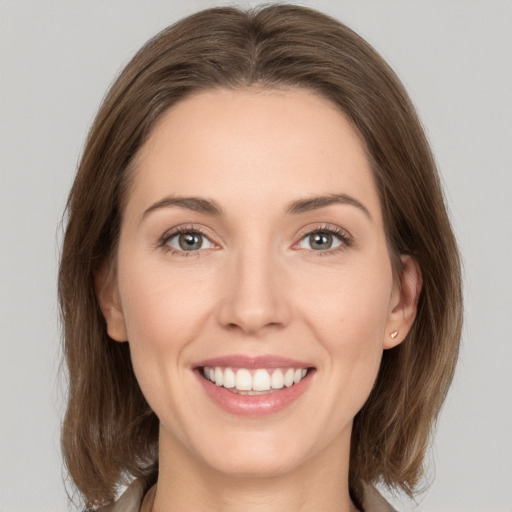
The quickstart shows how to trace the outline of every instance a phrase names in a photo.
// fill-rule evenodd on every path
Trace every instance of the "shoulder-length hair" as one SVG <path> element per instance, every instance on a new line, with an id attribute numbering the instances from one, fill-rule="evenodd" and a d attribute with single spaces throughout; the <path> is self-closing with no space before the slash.
<path id="1" fill-rule="evenodd" d="M 433 157 L 416 112 L 399 79 L 372 47 L 345 25 L 315 10 L 289 5 L 273 5 L 245 12 L 234 8 L 215 8 L 199 12 L 171 26 L 149 41 L 122 71 L 105 98 L 90 131 L 67 205 L 67 222 L 59 274 L 59 294 L 64 334 L 64 352 L 69 375 L 68 404 L 62 431 L 62 446 L 67 468 L 88 507 L 113 501 L 117 487 L 131 477 L 154 478 L 158 460 L 158 421 L 141 393 L 132 369 L 128 344 L 111 342 L 95 295 L 94 276 L 115 253 L 130 175 L 130 165 L 157 119 L 170 107 L 191 93 L 214 88 L 242 88 L 254 85 L 266 88 L 300 87 L 318 93 L 342 110 L 362 136 L 380 197 L 388 244 L 395 275 L 400 275 L 400 254 L 413 255 L 421 268 L 423 283 L 416 320 L 405 341 L 384 353 L 378 378 L 368 400 L 354 420 L 350 461 L 350 486 L 352 495 L 361 497 L 361 482 L 382 482 L 412 494 L 422 474 L 422 464 L 430 433 L 451 382 L 458 353 L 462 319 L 460 262 Z"/>

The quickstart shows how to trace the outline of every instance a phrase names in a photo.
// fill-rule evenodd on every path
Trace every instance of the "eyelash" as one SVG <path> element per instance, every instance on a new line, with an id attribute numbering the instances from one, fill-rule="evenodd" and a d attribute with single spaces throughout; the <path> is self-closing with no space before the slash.
<path id="1" fill-rule="evenodd" d="M 335 226 L 325 224 L 300 233 L 299 242 L 293 245 L 296 246 L 304 239 L 318 233 L 327 234 L 332 235 L 340 240 L 341 244 L 337 247 L 321 251 L 316 251 L 308 249 L 302 249 L 305 251 L 313 253 L 316 256 L 328 256 L 347 249 L 352 246 L 352 237 L 344 230 Z"/>
<path id="2" fill-rule="evenodd" d="M 337 227 L 328 225 L 324 225 L 300 233 L 299 241 L 292 247 L 295 247 L 304 239 L 315 234 L 319 233 L 332 235 L 340 240 L 341 244 L 337 247 L 323 251 L 316 251 L 308 249 L 296 249 L 314 253 L 317 256 L 327 256 L 344 250 L 352 246 L 352 240 L 349 234 L 345 231 Z M 168 242 L 178 235 L 183 234 L 198 234 L 208 239 L 213 243 L 205 232 L 199 228 L 191 226 L 180 226 L 164 234 L 159 241 L 158 247 L 174 256 L 183 257 L 190 257 L 199 256 L 200 250 L 192 251 L 185 251 L 177 250 L 169 246 Z"/>
<path id="3" fill-rule="evenodd" d="M 199 228 L 185 225 L 186 226 L 180 226 L 171 230 L 171 231 L 164 234 L 159 241 L 158 246 L 163 249 L 166 253 L 170 253 L 174 256 L 183 257 L 191 257 L 198 256 L 200 251 L 180 251 L 173 248 L 167 243 L 178 235 L 183 234 L 197 234 L 202 236 L 210 240 L 207 234 Z"/>

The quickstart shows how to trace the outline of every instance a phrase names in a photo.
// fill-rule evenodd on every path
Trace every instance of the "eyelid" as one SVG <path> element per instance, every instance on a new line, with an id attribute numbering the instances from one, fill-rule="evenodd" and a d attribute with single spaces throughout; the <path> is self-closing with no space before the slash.
<path id="1" fill-rule="evenodd" d="M 217 242 L 212 239 L 213 238 L 202 226 L 198 226 L 194 224 L 185 224 L 176 226 L 164 232 L 164 234 L 158 239 L 157 247 L 165 250 L 173 254 L 181 256 L 195 256 L 202 252 L 212 249 L 217 249 L 221 247 Z M 168 242 L 173 238 L 184 233 L 195 233 L 199 234 L 208 240 L 214 247 L 206 249 L 201 249 L 190 251 L 180 250 L 170 246 Z"/>
<path id="2" fill-rule="evenodd" d="M 346 230 L 336 225 L 325 223 L 319 223 L 321 224 L 310 225 L 301 229 L 297 235 L 298 241 L 294 243 L 293 248 L 297 250 L 303 250 L 311 252 L 309 249 L 302 249 L 297 245 L 306 237 L 316 233 L 328 233 L 333 235 L 340 239 L 341 245 L 332 249 L 328 249 L 323 251 L 312 251 L 319 255 L 332 253 L 346 248 L 352 246 L 352 235 Z"/>
<path id="3" fill-rule="evenodd" d="M 338 251 L 343 250 L 352 245 L 352 235 L 346 230 L 334 224 L 321 223 L 306 226 L 300 230 L 296 236 L 298 240 L 293 244 L 292 249 L 312 252 L 318 255 L 331 254 Z M 210 243 L 214 245 L 213 249 L 220 249 L 222 245 L 215 241 L 208 231 L 201 226 L 194 224 L 182 224 L 165 231 L 163 235 L 159 238 L 157 246 L 177 255 L 184 256 L 197 256 L 202 252 L 211 250 L 212 248 L 189 251 L 180 250 L 172 247 L 168 244 L 169 240 L 182 233 L 197 233 L 205 237 Z M 310 249 L 305 249 L 298 247 L 299 243 L 306 237 L 316 233 L 323 233 L 331 234 L 340 240 L 341 244 L 335 248 L 317 251 Z"/>

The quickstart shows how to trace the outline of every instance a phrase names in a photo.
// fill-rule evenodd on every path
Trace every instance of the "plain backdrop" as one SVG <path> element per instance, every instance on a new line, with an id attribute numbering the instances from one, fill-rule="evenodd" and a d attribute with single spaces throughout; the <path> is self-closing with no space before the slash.
<path id="1" fill-rule="evenodd" d="M 429 456 L 430 491 L 418 498 L 416 511 L 512 512 L 512 2 L 508 0 L 338 0 L 312 0 L 299 2 L 330 13 L 356 30 L 380 51 L 402 79 L 418 109 L 437 158 L 451 214 L 464 259 L 466 316 L 461 356 L 455 380 L 439 422 L 436 438 Z M 68 510 L 59 450 L 59 429 L 64 391 L 59 383 L 60 339 L 56 298 L 56 278 L 60 233 L 58 226 L 88 128 L 109 84 L 135 51 L 152 35 L 188 13 L 219 3 L 205 0 L 0 1 L 0 475 L 0 512 L 49 512 Z M 402 510 L 414 510 L 414 504 L 394 496 L 392 500 Z M 241 2 L 244 7 L 259 2 Z"/>

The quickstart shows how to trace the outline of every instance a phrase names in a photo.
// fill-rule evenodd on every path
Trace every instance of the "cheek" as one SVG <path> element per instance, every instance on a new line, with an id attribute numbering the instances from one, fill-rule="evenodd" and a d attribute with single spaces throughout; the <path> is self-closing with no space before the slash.
<path id="1" fill-rule="evenodd" d="M 322 345 L 327 355 L 327 365 L 332 385 L 352 404 L 349 408 L 355 414 L 365 401 L 372 388 L 379 370 L 383 349 L 385 330 L 389 314 L 392 285 L 392 276 L 390 267 L 383 265 L 380 271 L 358 272 L 352 267 L 331 275 L 304 290 L 301 308 L 303 315 L 315 337 Z"/>
<path id="2" fill-rule="evenodd" d="M 165 258 L 148 258 L 143 252 L 131 251 L 129 256 L 119 260 L 118 282 L 132 361 L 137 379 L 150 404 L 152 395 L 156 401 L 166 395 L 168 400 L 178 379 L 184 380 L 190 378 L 190 372 L 186 371 L 189 364 L 193 363 L 191 354 L 195 342 L 207 328 L 215 302 L 215 296 L 219 288 L 215 281 L 217 273 L 206 265 L 196 265 L 196 272 L 191 272 L 186 263 L 181 268 L 175 263 L 171 266 Z"/>
<path id="3" fill-rule="evenodd" d="M 151 344 L 155 349 L 162 350 L 170 348 L 175 348 L 193 338 L 195 333 L 201 328 L 201 315 L 209 301 L 211 286 L 209 280 L 204 277 L 186 272 L 170 272 L 166 266 L 158 263 L 151 265 L 147 263 L 140 265 L 134 264 L 126 267 L 125 273 L 120 275 L 120 290 L 124 315 L 130 343 Z"/>
<path id="4" fill-rule="evenodd" d="M 331 340 L 337 348 L 336 338 L 361 347 L 367 340 L 382 345 L 382 336 L 390 311 L 390 301 L 393 284 L 390 266 L 385 264 L 377 265 L 375 263 L 366 265 L 362 261 L 360 267 L 350 266 L 321 274 L 316 275 L 314 279 L 303 281 L 302 290 L 296 294 L 301 298 L 301 309 L 312 325 L 324 332 L 322 339 Z"/>

